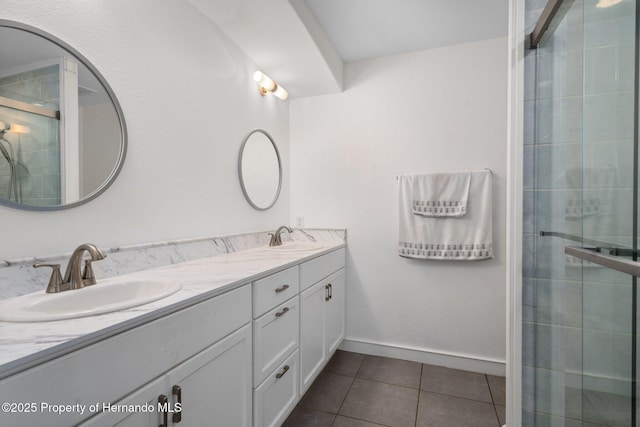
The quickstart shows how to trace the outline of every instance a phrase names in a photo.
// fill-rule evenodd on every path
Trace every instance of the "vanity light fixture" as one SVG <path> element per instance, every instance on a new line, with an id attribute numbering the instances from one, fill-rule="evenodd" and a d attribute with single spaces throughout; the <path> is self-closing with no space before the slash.
<path id="1" fill-rule="evenodd" d="M 263 96 L 265 96 L 270 93 L 282 100 L 287 99 L 288 93 L 283 87 L 279 85 L 265 74 L 260 71 L 256 71 L 253 75 L 253 79 L 258 85 L 258 89 Z"/>
<path id="2" fill-rule="evenodd" d="M 18 134 L 30 134 L 30 127 L 16 124 L 11 124 L 6 122 L 0 121 L 0 135 L 3 135 L 7 133 Z"/>
<path id="3" fill-rule="evenodd" d="M 598 8 L 607 8 L 615 5 L 620 3 L 623 0 L 599 0 L 599 1 L 596 6 Z"/>

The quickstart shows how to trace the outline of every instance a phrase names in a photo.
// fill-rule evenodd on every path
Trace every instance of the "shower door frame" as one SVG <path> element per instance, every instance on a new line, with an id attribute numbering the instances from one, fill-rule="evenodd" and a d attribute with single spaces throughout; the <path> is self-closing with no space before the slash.
<path id="1" fill-rule="evenodd" d="M 509 0 L 509 31 L 508 35 L 509 53 L 508 121 L 507 170 L 507 260 L 506 282 L 507 286 L 506 311 L 507 315 L 506 324 L 506 425 L 519 427 L 522 423 L 522 259 L 523 237 L 523 152 L 524 118 L 524 55 L 526 34 L 525 33 L 525 0 Z"/>

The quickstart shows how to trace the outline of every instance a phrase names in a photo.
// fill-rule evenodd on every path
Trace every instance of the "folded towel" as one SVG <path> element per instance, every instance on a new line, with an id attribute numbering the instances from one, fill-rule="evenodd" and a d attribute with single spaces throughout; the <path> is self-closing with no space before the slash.
<path id="1" fill-rule="evenodd" d="M 466 215 L 459 217 L 428 217 L 413 214 L 413 194 L 414 176 L 401 174 L 398 178 L 399 184 L 399 256 L 423 259 L 450 260 L 477 260 L 493 258 L 492 241 L 492 195 L 491 172 L 487 170 L 471 172 L 468 203 Z"/>
<path id="2" fill-rule="evenodd" d="M 465 215 L 467 210 L 467 203 L 471 176 L 471 172 L 459 172 L 455 173 L 438 173 L 412 176 L 412 190 L 413 198 L 412 205 L 414 214 L 432 217 L 456 217 Z"/>

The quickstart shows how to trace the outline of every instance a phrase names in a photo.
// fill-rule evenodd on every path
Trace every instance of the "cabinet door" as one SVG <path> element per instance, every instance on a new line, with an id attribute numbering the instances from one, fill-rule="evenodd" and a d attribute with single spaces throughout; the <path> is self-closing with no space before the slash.
<path id="1" fill-rule="evenodd" d="M 326 326 L 327 324 L 326 333 L 328 357 L 334 353 L 344 337 L 345 327 L 345 270 L 341 269 L 326 279 L 329 286 L 329 290 L 330 298 L 326 306 L 327 309 Z"/>
<path id="2" fill-rule="evenodd" d="M 111 404 L 109 408 L 104 408 L 102 402 L 98 403 L 98 410 L 103 411 L 85 422 L 78 425 L 80 427 L 104 427 L 108 426 L 127 427 L 157 427 L 163 423 L 163 415 L 159 410 L 159 397 L 163 395 L 167 396 L 167 387 L 165 378 L 161 377 L 142 387 L 135 392 L 115 403 Z"/>
<path id="3" fill-rule="evenodd" d="M 249 427 L 252 422 L 252 344 L 251 325 L 249 324 L 189 359 L 167 374 L 170 393 L 176 385 L 180 387 L 182 408 L 180 426 L 189 427 L 209 426 L 214 427 L 244 426 Z M 178 396 L 173 394 L 170 401 L 175 405 L 178 401 Z"/>
<path id="4" fill-rule="evenodd" d="M 326 306 L 328 294 L 327 282 L 321 281 L 311 287 L 300 294 L 300 364 L 301 368 L 300 379 L 301 383 L 300 388 L 300 396 L 305 392 L 319 373 L 324 363 L 327 354 L 326 345 Z"/>

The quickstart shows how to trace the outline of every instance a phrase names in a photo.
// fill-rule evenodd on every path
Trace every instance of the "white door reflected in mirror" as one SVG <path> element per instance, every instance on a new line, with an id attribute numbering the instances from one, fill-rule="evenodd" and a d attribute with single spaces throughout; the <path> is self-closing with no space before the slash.
<path id="1" fill-rule="evenodd" d="M 241 147 L 238 166 L 240 182 L 244 195 L 251 206 L 259 210 L 266 210 L 274 205 L 280 193 L 282 178 L 282 168 L 279 154 L 276 144 L 266 131 L 258 129 L 251 132 L 244 141 Z"/>

